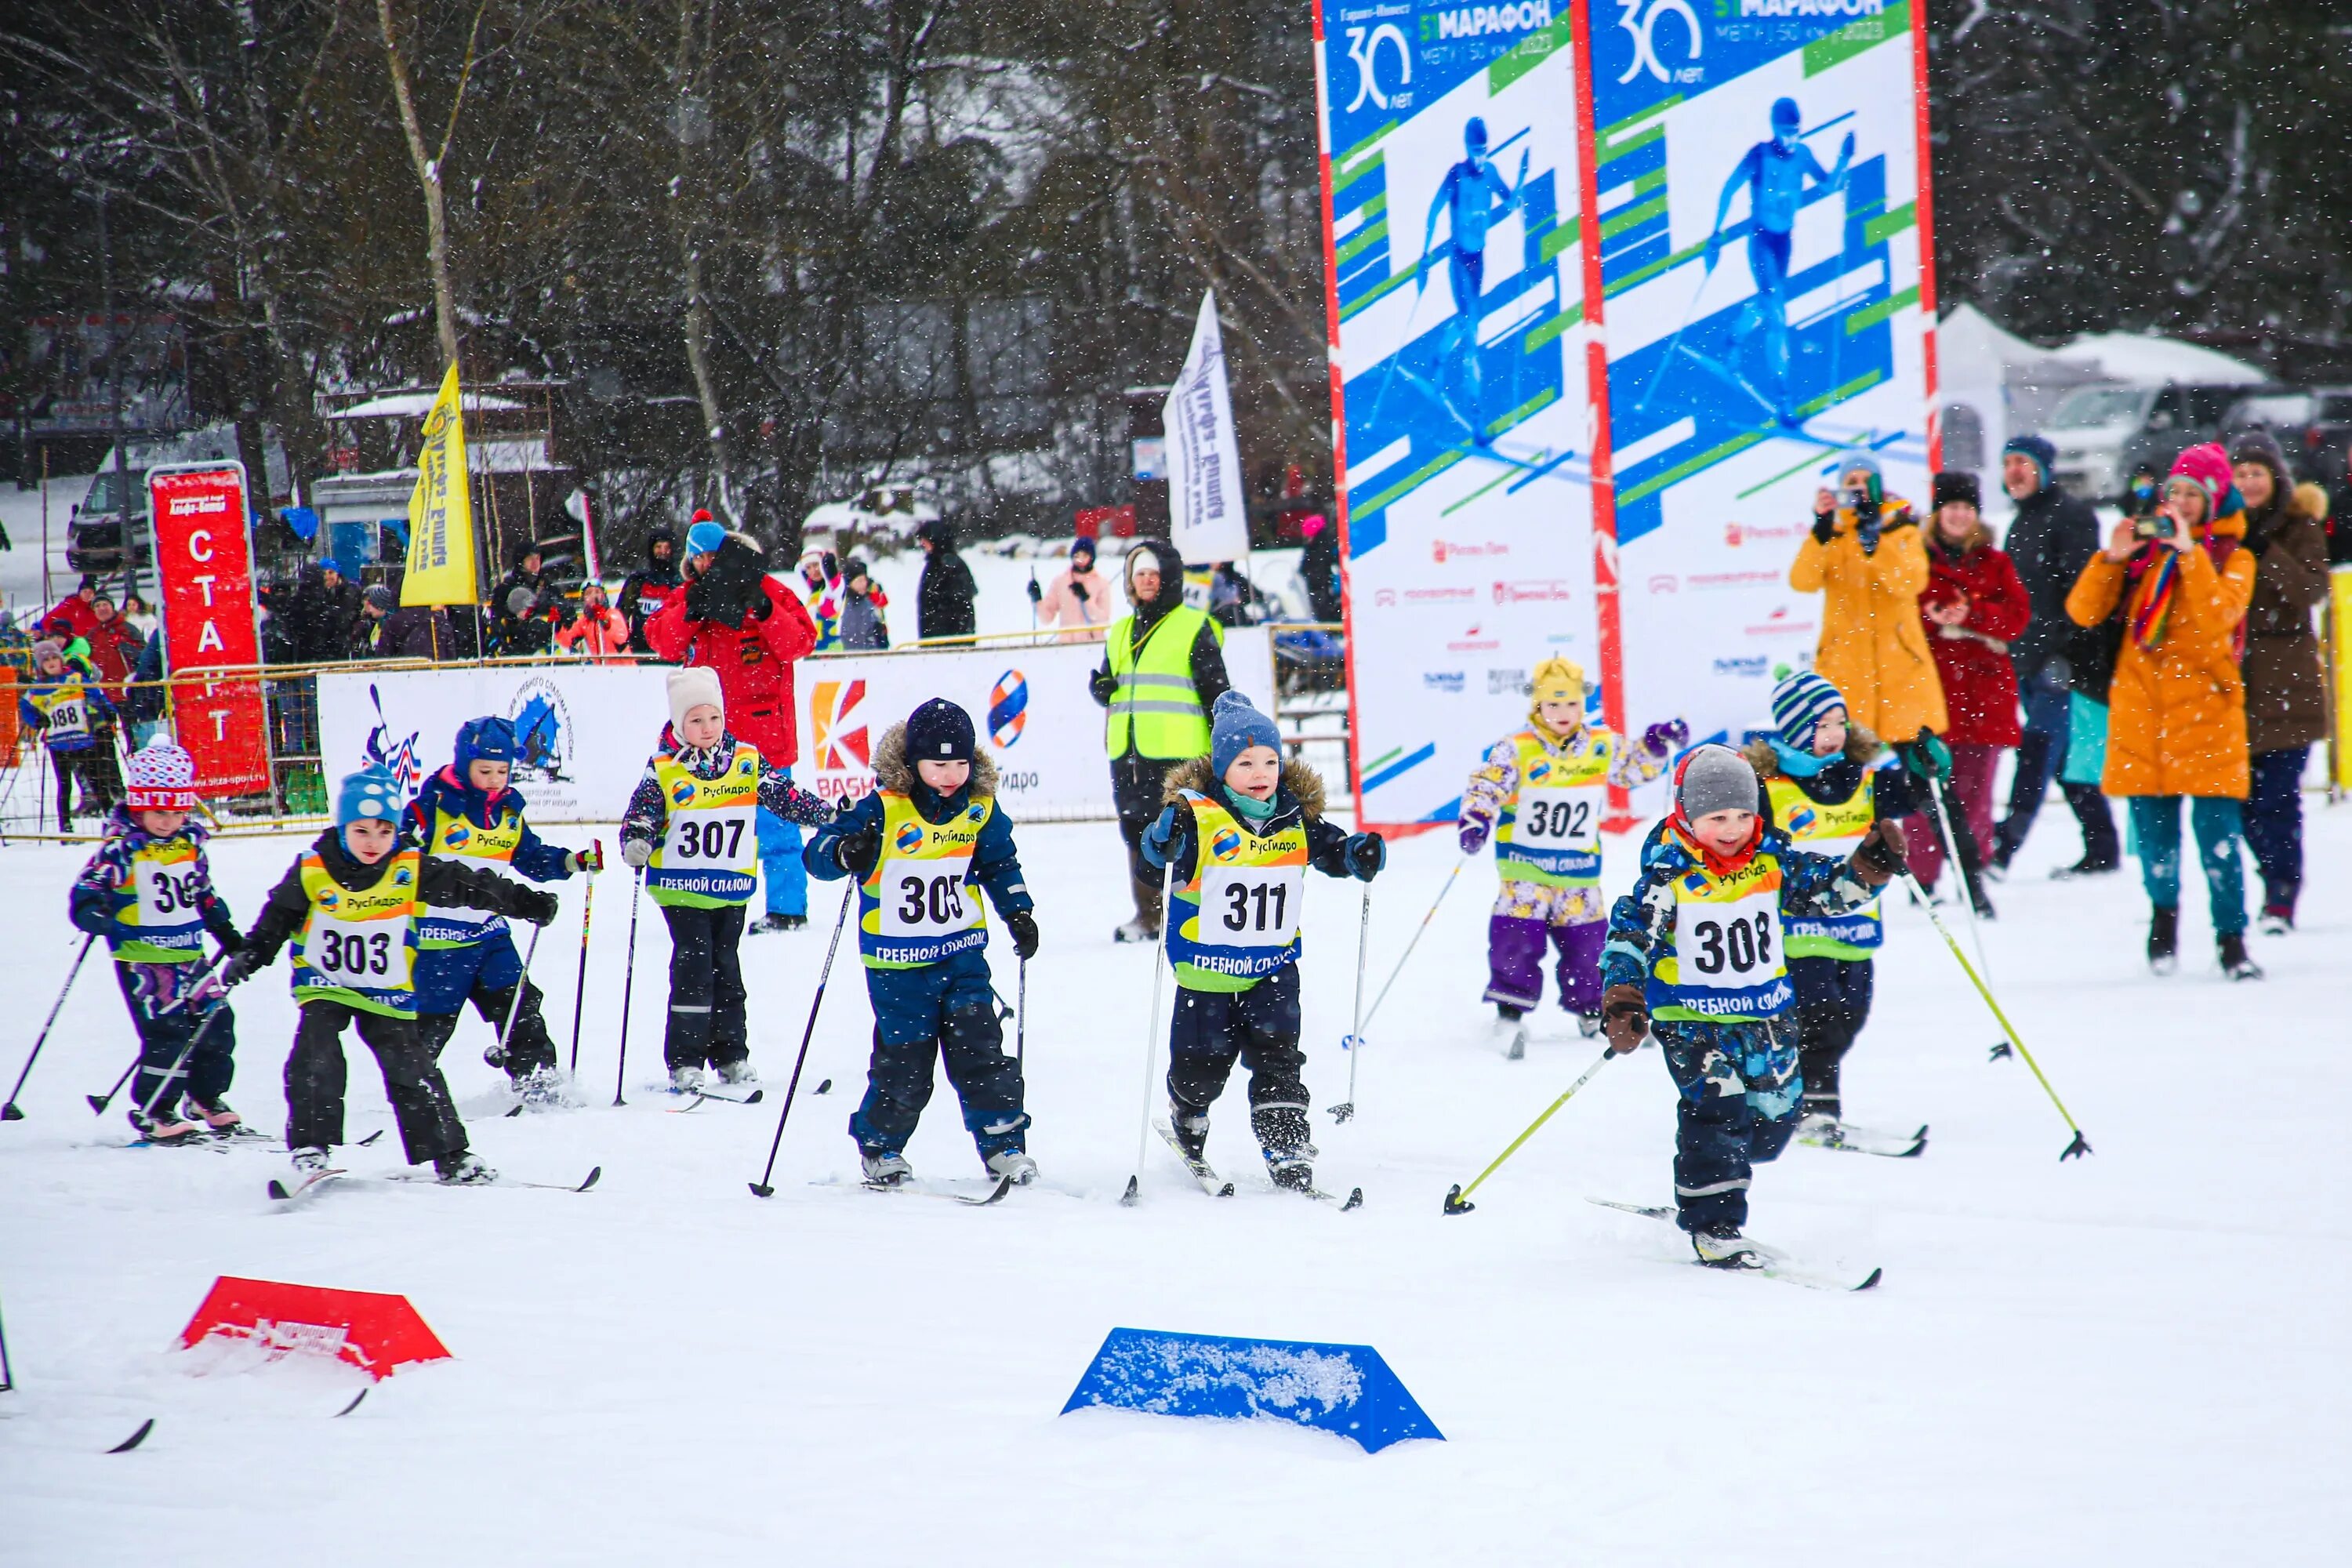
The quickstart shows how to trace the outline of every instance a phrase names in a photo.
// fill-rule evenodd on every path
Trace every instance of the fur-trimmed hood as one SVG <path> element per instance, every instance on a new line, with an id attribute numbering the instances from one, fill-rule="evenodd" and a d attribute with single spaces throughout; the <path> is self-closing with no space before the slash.
<path id="1" fill-rule="evenodd" d="M 1869 729 L 1850 721 L 1846 741 L 1842 752 L 1843 757 L 1867 766 L 1877 756 L 1884 744 L 1878 736 Z M 1743 753 L 1760 779 L 1769 780 L 1782 773 L 1769 738 L 1759 737 L 1748 742 Z"/>
<path id="2" fill-rule="evenodd" d="M 1285 791 L 1294 797 L 1307 822 L 1319 821 L 1326 808 L 1325 785 L 1317 772 L 1295 757 L 1284 760 L 1276 799 Z M 1222 783 L 1214 774 L 1210 758 L 1202 756 L 1190 759 L 1169 772 L 1163 792 L 1163 804 L 1175 804 L 1185 790 L 1217 799 Z"/>
<path id="3" fill-rule="evenodd" d="M 910 795 L 920 782 L 906 753 L 906 724 L 902 721 L 885 729 L 872 752 L 872 767 L 880 788 L 896 793 Z M 971 798 L 992 797 L 999 792 L 999 775 L 996 764 L 984 750 L 975 749 L 967 789 Z"/>

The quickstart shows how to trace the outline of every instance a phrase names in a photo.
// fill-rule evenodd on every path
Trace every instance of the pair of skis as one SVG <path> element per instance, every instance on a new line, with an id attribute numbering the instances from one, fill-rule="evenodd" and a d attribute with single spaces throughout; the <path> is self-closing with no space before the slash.
<path id="1" fill-rule="evenodd" d="M 579 1193 L 588 1192 L 601 1178 L 601 1165 L 593 1168 L 584 1179 L 576 1184 L 537 1182 L 500 1176 L 487 1183 L 445 1184 L 435 1178 L 414 1173 L 394 1172 L 373 1179 L 415 1184 L 503 1186 Z M 268 1181 L 267 1189 L 269 1198 L 281 1204 L 299 1204 L 334 1182 L 350 1174 L 347 1169 L 331 1167 L 312 1173 L 291 1186 L 276 1178 Z"/>
<path id="2" fill-rule="evenodd" d="M 1181 1143 L 1170 1124 L 1163 1121 L 1154 1121 L 1153 1126 L 1206 1194 L 1213 1197 L 1232 1197 L 1236 1190 L 1234 1183 L 1222 1177 L 1204 1159 L 1192 1155 Z M 1361 1187 L 1355 1187 L 1344 1197 L 1312 1187 L 1302 1190 L 1302 1194 L 1317 1201 L 1336 1204 L 1343 1213 L 1360 1207 L 1363 1201 Z"/>
<path id="3" fill-rule="evenodd" d="M 1922 1153 L 1927 1144 L 1929 1128 L 1924 1123 L 1914 1132 L 1906 1134 L 1867 1128 L 1824 1118 L 1828 1125 L 1811 1129 L 1801 1126 L 1796 1142 L 1813 1147 L 1832 1151 L 1869 1154 L 1893 1158 L 1915 1158 Z"/>
<path id="4" fill-rule="evenodd" d="M 1728 1272 L 1749 1272 L 1811 1289 L 1851 1293 L 1874 1289 L 1881 1281 L 1884 1270 L 1874 1266 L 1858 1279 L 1850 1275 L 1841 1275 L 1809 1266 L 1773 1247 L 1748 1240 L 1741 1241 L 1743 1250 L 1733 1261 L 1698 1264 Z M 1643 1205 L 1599 1198 L 1590 1198 L 1597 1205 L 1674 1225 L 1677 1223 L 1676 1210 L 1670 1206 Z"/>

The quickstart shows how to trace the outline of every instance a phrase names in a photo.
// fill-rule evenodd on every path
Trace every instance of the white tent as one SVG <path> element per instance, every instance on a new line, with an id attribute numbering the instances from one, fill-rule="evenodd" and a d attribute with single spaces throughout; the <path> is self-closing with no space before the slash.
<path id="1" fill-rule="evenodd" d="M 2259 385 L 2273 379 L 2259 368 L 2221 352 L 2195 344 L 2148 334 L 2109 332 L 2081 335 L 2049 353 L 2050 357 L 2098 374 L 2103 379 L 2124 384 L 2182 383 L 2231 385 Z"/>

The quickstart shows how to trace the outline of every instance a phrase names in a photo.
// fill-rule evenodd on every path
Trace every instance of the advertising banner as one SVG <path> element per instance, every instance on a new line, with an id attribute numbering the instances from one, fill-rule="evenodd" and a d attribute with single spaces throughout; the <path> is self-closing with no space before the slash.
<path id="1" fill-rule="evenodd" d="M 584 664 L 322 674 L 318 678 L 322 752 L 330 782 L 369 763 L 382 763 L 411 791 L 449 759 L 457 728 L 470 719 L 492 713 L 512 720 L 521 746 L 511 778 L 537 823 L 613 822 L 623 812 L 667 721 L 666 667 Z M 837 802 L 855 799 L 872 788 L 871 749 L 882 732 L 933 696 L 964 706 L 1001 773 L 1003 803 L 1015 820 L 1108 818 L 1114 815 L 1103 743 L 1103 712 L 1087 693 L 1087 674 L 1102 661 L 1102 645 L 1052 643 L 1028 647 L 823 656 L 794 666 L 801 757 L 793 773 L 802 785 Z M 1274 700 L 1270 637 L 1255 627 L 1228 633 L 1224 657 L 1234 685 L 1270 712 Z"/>
<path id="2" fill-rule="evenodd" d="M 473 605 L 478 596 L 474 524 L 460 403 L 458 372 L 453 363 L 424 424 L 418 460 L 418 479 L 409 504 L 409 542 L 400 601 L 404 605 Z"/>
<path id="3" fill-rule="evenodd" d="M 1249 542 L 1238 443 L 1213 291 L 1203 296 L 1188 355 L 1162 408 L 1171 539 L 1182 562 L 1203 563 L 1238 560 L 1248 554 Z"/>
<path id="4" fill-rule="evenodd" d="M 1337 468 L 1343 529 L 1355 793 L 1365 822 L 1388 826 L 1452 818 L 1467 774 L 1484 746 L 1523 722 L 1531 668 L 1549 655 L 1574 658 L 1597 679 L 1590 492 L 1592 423 L 1583 300 L 1577 91 L 1568 0 L 1470 5 L 1426 0 L 1318 0 L 1317 29 Z"/>
<path id="5" fill-rule="evenodd" d="M 1872 453 L 1884 467 L 1887 493 L 1927 504 L 1934 310 L 1925 174 L 1924 16 L 1905 0 L 1616 0 L 1620 16 L 1592 22 L 1589 82 L 1593 105 L 1591 226 L 1598 230 L 1610 439 L 1600 527 L 1614 536 L 1622 594 L 1624 718 L 1633 727 L 1681 713 L 1699 738 L 1762 724 L 1775 669 L 1810 666 L 1820 630 L 1820 596 L 1791 591 L 1788 573 L 1812 519 L 1814 496 L 1854 453 Z"/>
<path id="6" fill-rule="evenodd" d="M 172 693 L 174 735 L 194 760 L 197 792 L 215 797 L 262 794 L 270 788 L 265 701 L 259 684 L 251 679 L 198 683 L 185 680 L 208 669 L 249 668 L 260 663 L 247 521 L 246 474 L 239 462 L 218 461 L 196 465 L 165 466 L 150 470 L 149 483 L 167 669 L 174 679 Z"/>

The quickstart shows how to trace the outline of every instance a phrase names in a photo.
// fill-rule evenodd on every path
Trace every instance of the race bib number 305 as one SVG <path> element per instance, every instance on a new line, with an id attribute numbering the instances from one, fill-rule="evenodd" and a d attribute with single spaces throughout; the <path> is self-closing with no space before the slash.
<path id="1" fill-rule="evenodd" d="M 1548 848 L 1597 851 L 1600 847 L 1600 825 L 1606 791 L 1591 788 L 1523 789 L 1517 805 L 1513 833 L 1514 843 Z"/>
<path id="2" fill-rule="evenodd" d="M 396 921 L 345 922 L 320 915 L 314 918 L 305 942 L 304 963 L 331 984 L 372 990 L 402 990 L 409 987 L 408 952 L 402 922 Z"/>
<path id="3" fill-rule="evenodd" d="M 1206 945 L 1245 948 L 1278 948 L 1287 945 L 1297 933 L 1303 902 L 1304 869 L 1295 866 L 1212 866 L 1203 878 L 1198 941 Z"/>
<path id="4" fill-rule="evenodd" d="M 1741 990 L 1765 982 L 1782 973 L 1781 931 L 1777 892 L 1766 891 L 1727 902 L 1684 902 L 1677 905 L 1675 932 L 1678 985 L 1685 990 Z"/>
<path id="5" fill-rule="evenodd" d="M 925 937 L 970 929 L 981 921 L 980 889 L 965 881 L 972 860 L 968 857 L 896 860 L 885 864 L 878 895 L 881 934 L 897 937 Z"/>

